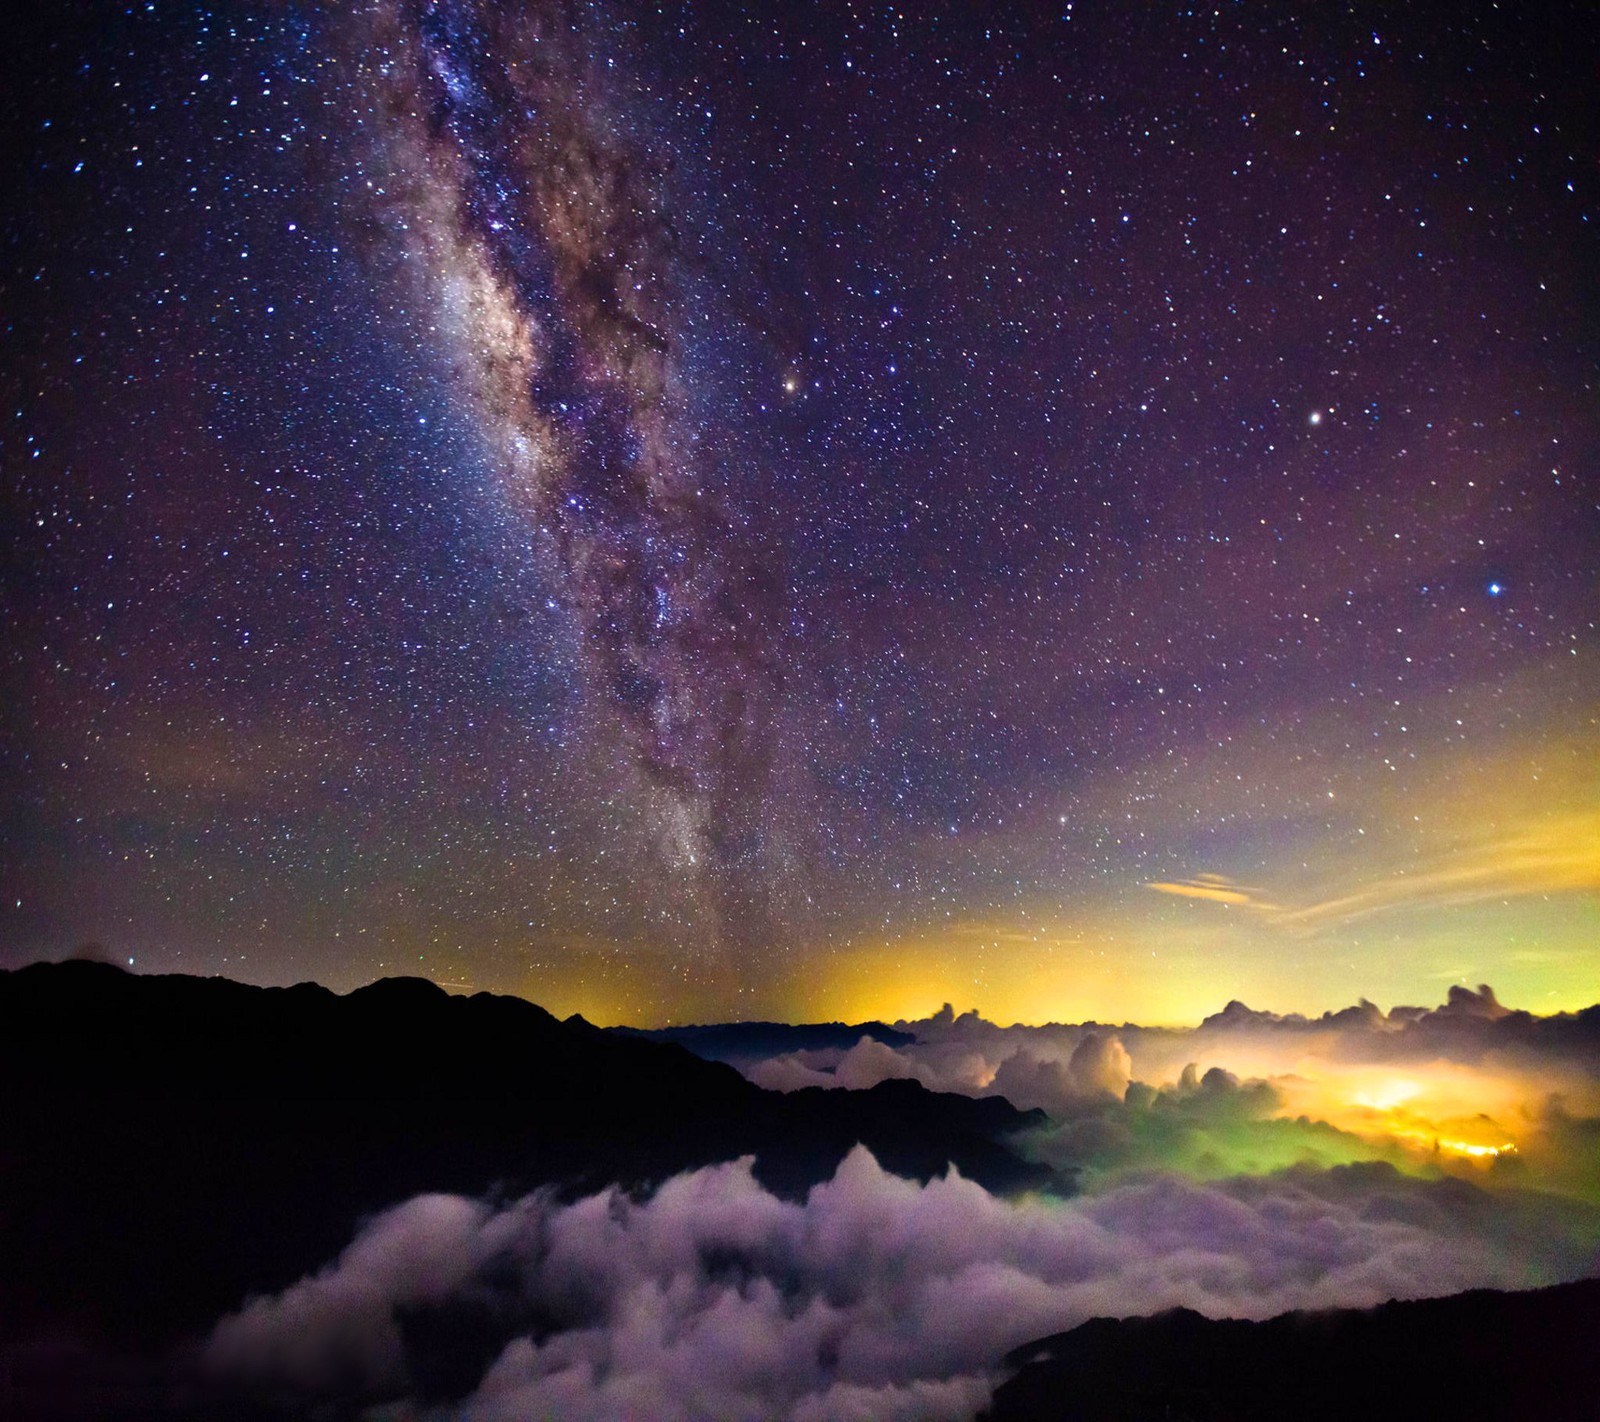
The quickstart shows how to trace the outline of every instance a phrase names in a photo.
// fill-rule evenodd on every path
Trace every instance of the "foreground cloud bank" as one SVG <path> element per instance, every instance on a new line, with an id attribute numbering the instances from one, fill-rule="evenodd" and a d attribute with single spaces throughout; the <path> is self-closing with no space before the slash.
<path id="1" fill-rule="evenodd" d="M 1097 1315 L 1135 1315 L 1181 1304 L 1215 1316 L 1265 1317 L 1293 1308 L 1367 1305 L 1482 1286 L 1520 1286 L 1578 1277 L 1599 1269 L 1600 1215 L 1581 1203 L 1525 1193 L 1490 1193 L 1456 1180 L 1415 1180 L 1384 1164 L 1297 1170 L 1207 1184 L 1167 1174 L 1134 1180 L 1082 1199 L 1001 1199 L 953 1173 L 922 1186 L 888 1174 L 860 1147 L 800 1204 L 762 1189 L 746 1160 L 678 1175 L 642 1201 L 612 1189 L 567 1205 L 539 1193 L 502 1208 L 443 1194 L 419 1197 L 375 1219 L 329 1269 L 222 1321 L 209 1343 L 208 1363 L 235 1385 L 310 1398 L 379 1401 L 401 1398 L 479 1422 L 547 1415 L 605 1418 L 970 1418 L 986 1401 L 1007 1349 Z"/>

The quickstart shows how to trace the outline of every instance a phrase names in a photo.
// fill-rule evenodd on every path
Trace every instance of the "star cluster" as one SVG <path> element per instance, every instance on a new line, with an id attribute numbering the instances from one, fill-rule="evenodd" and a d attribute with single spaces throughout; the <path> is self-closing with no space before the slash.
<path id="1" fill-rule="evenodd" d="M 924 1013 L 951 997 L 998 1017 L 1197 1017 L 1244 993 L 1303 1011 L 1487 979 L 1535 1009 L 1593 1000 L 1598 896 L 1595 122 L 1574 5 L 1528 14 L 1483 7 L 1071 6 L 997 17 L 979 7 L 501 4 L 480 0 L 178 7 L 158 0 L 31 15 L 13 45 L 5 253 L 6 776 L 0 951 L 8 964 L 94 942 L 141 967 L 349 985 L 396 970 L 527 995 L 601 1020 Z"/>

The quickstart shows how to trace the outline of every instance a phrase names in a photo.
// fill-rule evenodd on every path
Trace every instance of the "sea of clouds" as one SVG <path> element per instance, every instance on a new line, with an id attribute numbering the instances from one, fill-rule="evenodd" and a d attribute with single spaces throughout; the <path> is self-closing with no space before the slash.
<path id="1" fill-rule="evenodd" d="M 1546 1019 L 1504 1007 L 1485 986 L 1453 988 L 1446 1003 L 1434 1009 L 1398 1007 L 1385 1014 L 1369 1003 L 1314 1018 L 1252 1011 L 1237 1002 L 1194 1029 L 1169 1029 L 1095 1024 L 997 1025 L 972 1012 L 895 1023 L 915 1040 L 897 1047 L 865 1035 L 853 1047 L 802 1051 L 734 1062 L 754 1083 L 783 1092 L 811 1087 L 865 1089 L 889 1079 L 909 1078 L 935 1091 L 1007 1098 L 1015 1106 L 1048 1112 L 1050 1124 L 1018 1144 L 1025 1153 L 1074 1175 L 1085 1186 L 1134 1171 L 1168 1169 L 1207 1179 L 1287 1167 L 1383 1159 L 1410 1169 L 1451 1171 L 1482 1184 L 1529 1186 L 1600 1200 L 1600 1010 Z M 1455 1147 L 1514 1146 L 1495 1158 L 1472 1154 Z"/>
<path id="2" fill-rule="evenodd" d="M 1529 1286 L 1600 1273 L 1600 1207 L 1592 1181 L 1600 1125 L 1574 1096 L 1594 1087 L 1591 1032 L 1507 1015 L 1487 992 L 1456 999 L 1458 1012 L 1307 1021 L 1234 1011 L 1189 1034 L 1095 1027 L 999 1028 L 971 1015 L 904 1024 L 918 1039 L 898 1049 L 868 1038 L 846 1051 L 792 1054 L 744 1066 L 768 1087 L 865 1086 L 895 1076 L 1044 1108 L 1050 1119 L 1018 1143 L 1083 1188 L 1074 1196 L 999 1197 L 953 1172 L 924 1184 L 890 1175 L 860 1146 L 801 1201 L 766 1190 L 745 1159 L 677 1175 L 643 1196 L 611 1188 L 572 1202 L 545 1191 L 508 1203 L 426 1194 L 369 1221 L 336 1262 L 275 1296 L 257 1298 L 215 1327 L 204 1356 L 213 1377 L 253 1394 L 485 1422 L 549 1415 L 603 1419 L 968 1419 L 986 1404 L 1007 1350 L 1097 1316 L 1135 1316 L 1182 1304 L 1212 1316 L 1265 1318 L 1290 1309 L 1359 1306 L 1476 1288 Z M 1342 1091 L 1400 1063 L 1438 1102 L 1500 1082 L 1497 1108 L 1519 1133 L 1519 1150 L 1503 1159 L 1434 1161 L 1415 1144 L 1284 1113 L 1301 1076 L 1245 1077 L 1204 1061 L 1220 1041 L 1248 1061 L 1315 1062 Z M 1141 1057 L 1158 1081 L 1139 1079 Z"/>

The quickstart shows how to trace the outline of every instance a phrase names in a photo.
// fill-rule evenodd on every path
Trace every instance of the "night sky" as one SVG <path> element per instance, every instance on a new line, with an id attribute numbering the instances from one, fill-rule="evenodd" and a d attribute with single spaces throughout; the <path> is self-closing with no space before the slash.
<path id="1" fill-rule="evenodd" d="M 1590 6 L 1059 5 L 996 18 L 979 6 L 382 4 L 35 6 L 11 27 L 3 242 L 5 568 L 0 967 L 95 946 L 135 968 L 348 987 L 390 973 L 514 993 L 603 1022 L 920 1015 L 948 999 L 999 1020 L 1194 1021 L 1234 997 L 1282 1011 L 1439 1000 L 1450 983 L 1490 981 L 1505 1001 L 1547 1013 L 1600 997 L 1600 579 L 1596 119 Z"/>

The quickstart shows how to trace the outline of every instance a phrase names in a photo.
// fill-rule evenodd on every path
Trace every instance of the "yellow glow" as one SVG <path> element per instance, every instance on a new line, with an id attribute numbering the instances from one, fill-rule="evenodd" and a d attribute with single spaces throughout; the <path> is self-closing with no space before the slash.
<path id="1" fill-rule="evenodd" d="M 1375 1120 L 1351 1132 L 1371 1141 L 1386 1141 L 1404 1148 L 1414 1156 L 1450 1156 L 1486 1164 L 1499 1157 L 1517 1153 L 1515 1142 L 1502 1142 L 1498 1144 L 1481 1144 L 1439 1134 L 1430 1129 L 1408 1123 L 1402 1116 L 1387 1120 Z"/>
<path id="2" fill-rule="evenodd" d="M 1228 885 L 1226 881 L 1214 876 L 1203 876 L 1193 881 L 1170 882 L 1166 881 L 1149 882 L 1144 887 L 1158 892 L 1177 896 L 1211 901 L 1238 906 L 1253 905 L 1257 902 L 1249 891 Z"/>
<path id="3" fill-rule="evenodd" d="M 1515 1068 L 1490 1060 L 1477 1066 L 1442 1061 L 1414 1064 L 1402 1076 L 1385 1067 L 1341 1064 L 1312 1058 L 1296 1062 L 1294 1072 L 1275 1080 L 1284 1102 L 1282 1115 L 1318 1118 L 1370 1141 L 1390 1141 L 1419 1164 L 1455 1162 L 1488 1166 L 1501 1159 L 1523 1153 L 1517 1125 L 1537 1137 L 1542 1106 L 1552 1089 L 1570 1094 L 1577 1108 L 1588 1112 L 1600 1107 L 1595 1082 L 1578 1079 L 1557 1080 L 1545 1069 L 1537 1079 L 1525 1079 Z"/>
<path id="4" fill-rule="evenodd" d="M 1378 1121 L 1376 1131 L 1358 1133 L 1390 1139 L 1411 1148 L 1457 1156 L 1486 1163 L 1505 1155 L 1515 1154 L 1517 1147 L 1514 1142 L 1504 1141 L 1492 1144 L 1472 1141 L 1441 1134 L 1434 1130 L 1414 1123 L 1402 1113 L 1395 1113 L 1390 1119 Z"/>
<path id="5" fill-rule="evenodd" d="M 1515 1153 L 1516 1149 L 1515 1143 L 1507 1143 L 1497 1146 L 1472 1145 L 1468 1143 L 1441 1139 L 1438 1143 L 1441 1148 L 1476 1157 L 1495 1157 Z"/>
<path id="6" fill-rule="evenodd" d="M 888 940 L 872 939 L 851 943 L 832 954 L 818 955 L 786 982 L 775 985 L 775 1014 L 794 1021 L 927 1018 L 948 1001 L 959 1011 L 979 1007 L 985 1016 L 999 1023 L 1096 1020 L 1108 1022 L 1191 1023 L 1220 1007 L 1214 983 L 1197 970 L 1195 941 L 1183 931 L 1165 934 L 1157 947 L 1108 914 L 1071 921 L 1001 921 L 970 919 Z"/>
<path id="7" fill-rule="evenodd" d="M 945 1001 L 1003 1024 L 1086 1021 L 1192 1027 L 1236 997 L 1254 1007 L 1312 1015 L 1345 1007 L 1362 995 L 1387 1004 L 1441 1002 L 1450 984 L 1491 982 L 1506 1002 L 1541 1013 L 1581 1009 L 1600 996 L 1600 895 L 1579 895 L 1555 903 L 1528 896 L 1415 925 L 1403 934 L 1349 936 L 1330 926 L 1313 955 L 1266 910 L 1231 912 L 1191 899 L 1141 889 L 1133 896 L 1081 905 L 1069 915 L 1052 905 L 1024 906 L 1008 919 L 961 919 L 837 943 L 797 956 L 792 971 L 775 973 L 744 998 L 744 1013 L 795 1021 L 918 1018 L 933 1014 Z"/>
<path id="8" fill-rule="evenodd" d="M 1407 1079 L 1395 1079 L 1383 1083 L 1372 1091 L 1359 1093 L 1353 1099 L 1354 1104 L 1381 1111 L 1392 1110 L 1419 1095 L 1424 1090 L 1420 1084 Z"/>

